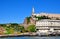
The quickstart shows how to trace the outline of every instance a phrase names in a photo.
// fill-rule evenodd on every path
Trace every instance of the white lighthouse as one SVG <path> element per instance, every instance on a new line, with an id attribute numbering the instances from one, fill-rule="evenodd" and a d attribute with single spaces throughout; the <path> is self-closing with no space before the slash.
<path id="1" fill-rule="evenodd" d="M 34 6 L 32 9 L 32 16 L 34 13 Z"/>

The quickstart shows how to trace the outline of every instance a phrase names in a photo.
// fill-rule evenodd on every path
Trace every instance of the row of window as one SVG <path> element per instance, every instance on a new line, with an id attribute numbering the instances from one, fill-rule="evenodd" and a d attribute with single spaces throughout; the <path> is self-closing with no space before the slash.
<path id="1" fill-rule="evenodd" d="M 52 28 L 56 29 L 60 29 L 60 27 L 35 27 L 38 29 L 48 29 Z"/>
<path id="2" fill-rule="evenodd" d="M 37 22 L 36 25 L 39 26 L 60 26 L 60 22 Z"/>

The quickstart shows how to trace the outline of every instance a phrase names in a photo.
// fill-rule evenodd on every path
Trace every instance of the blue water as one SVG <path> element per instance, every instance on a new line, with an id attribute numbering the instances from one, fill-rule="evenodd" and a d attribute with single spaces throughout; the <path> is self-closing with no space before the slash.
<path id="1" fill-rule="evenodd" d="M 10 37 L 0 38 L 1 39 L 60 39 L 60 36 L 55 36 L 57 37 Z"/>

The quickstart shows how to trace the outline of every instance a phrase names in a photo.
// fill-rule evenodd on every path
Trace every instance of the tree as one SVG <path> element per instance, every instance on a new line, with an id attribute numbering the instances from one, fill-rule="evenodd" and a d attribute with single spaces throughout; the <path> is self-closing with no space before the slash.
<path id="1" fill-rule="evenodd" d="M 56 18 L 56 20 L 60 20 L 59 18 Z"/>
<path id="2" fill-rule="evenodd" d="M 23 26 L 19 26 L 18 29 L 18 31 L 23 32 L 25 31 L 23 30 L 25 30 Z"/>
<path id="3" fill-rule="evenodd" d="M 36 30 L 36 29 L 35 25 L 28 25 L 30 26 L 26 29 L 30 32 L 35 32 Z"/>
<path id="4" fill-rule="evenodd" d="M 44 15 L 42 16 L 36 16 L 34 17 L 39 19 L 37 20 L 46 19 L 52 19 L 49 17 Z"/>
<path id="5" fill-rule="evenodd" d="M 27 21 L 27 25 L 30 21 L 30 18 L 32 17 L 26 17 Z"/>
<path id="6" fill-rule="evenodd" d="M 14 31 L 17 32 L 18 30 L 19 25 L 16 23 L 9 23 L 12 24 L 8 27 L 13 28 L 14 28 Z"/>
<path id="7" fill-rule="evenodd" d="M 6 27 L 6 24 L 0 24 L 0 26 L 5 27 Z"/>

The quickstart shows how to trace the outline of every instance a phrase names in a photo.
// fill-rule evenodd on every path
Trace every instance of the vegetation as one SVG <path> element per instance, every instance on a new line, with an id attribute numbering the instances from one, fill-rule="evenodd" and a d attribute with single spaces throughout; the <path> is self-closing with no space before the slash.
<path id="1" fill-rule="evenodd" d="M 29 25 L 26 31 L 24 27 L 19 25 L 19 24 L 16 23 L 11 23 L 7 25 L 7 24 L 0 24 L 0 29 L 2 28 L 2 31 L 0 30 L 1 32 L 0 33 L 2 33 L 3 32 L 3 34 L 14 34 L 14 33 L 23 33 L 27 31 L 27 32 L 35 32 L 36 30 L 35 30 L 35 25 Z M 3 32 L 3 29 L 5 30 L 5 32 Z M 3 27 L 3 28 L 2 27 Z"/>
<path id="2" fill-rule="evenodd" d="M 25 31 L 24 27 L 22 26 L 21 25 L 18 29 L 18 31 L 23 32 Z"/>
<path id="3" fill-rule="evenodd" d="M 56 18 L 56 20 L 60 20 L 59 18 Z"/>
<path id="4" fill-rule="evenodd" d="M 26 17 L 27 21 L 27 25 L 30 21 L 30 18 L 32 17 Z"/>
<path id="5" fill-rule="evenodd" d="M 3 33 L 7 34 L 14 34 L 15 32 L 19 33 L 17 32 L 23 32 L 24 31 L 24 27 L 19 25 L 20 24 L 14 23 L 12 23 L 8 24 L 0 24 L 0 30 L 2 26 L 3 28 L 6 32 Z M 2 29 L 1 33 L 3 31 Z M 8 26 L 7 27 L 7 25 L 8 25 Z"/>
<path id="6" fill-rule="evenodd" d="M 36 30 L 36 29 L 35 25 L 28 25 L 30 26 L 26 29 L 30 32 L 35 32 Z"/>
<path id="7" fill-rule="evenodd" d="M 44 15 L 45 16 L 36 16 L 34 17 L 39 19 L 37 20 L 46 19 L 52 19 L 50 18 L 49 17 Z"/>

